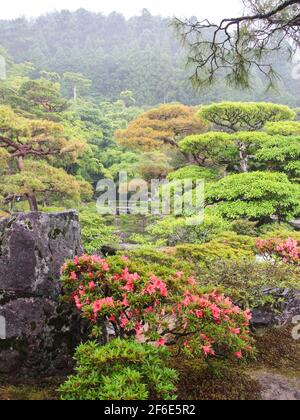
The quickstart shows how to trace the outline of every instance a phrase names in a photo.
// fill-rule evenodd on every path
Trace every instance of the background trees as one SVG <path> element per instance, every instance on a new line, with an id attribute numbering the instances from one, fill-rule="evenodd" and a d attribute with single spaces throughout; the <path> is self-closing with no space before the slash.
<path id="1" fill-rule="evenodd" d="M 129 124 L 128 128 L 124 130 L 120 130 L 116 132 L 116 137 L 119 144 L 134 150 L 139 149 L 147 151 L 152 150 L 172 149 L 179 150 L 178 142 L 187 135 L 195 133 L 200 133 L 206 130 L 209 126 L 202 119 L 196 116 L 196 108 L 192 107 L 188 107 L 180 104 L 171 104 L 169 105 L 164 105 L 146 112 Z"/>
<path id="2" fill-rule="evenodd" d="M 80 73 L 93 82 L 90 94 L 99 101 L 104 99 L 115 101 L 119 98 L 120 92 L 128 90 L 133 92 L 138 106 L 148 105 L 153 107 L 160 103 L 165 103 L 177 101 L 191 105 L 229 100 L 244 101 L 271 101 L 295 106 L 300 104 L 298 95 L 299 81 L 291 79 L 292 68 L 283 47 L 282 52 L 271 54 L 268 61 L 272 62 L 274 68 L 283 78 L 278 84 L 278 92 L 265 92 L 265 79 L 253 71 L 252 75 L 253 85 L 257 89 L 250 91 L 243 89 L 235 90 L 230 86 L 225 85 L 222 72 L 216 76 L 216 86 L 199 92 L 193 89 L 188 79 L 194 72 L 185 68 L 187 51 L 176 38 L 169 19 L 151 15 L 148 11 L 127 20 L 117 12 L 107 16 L 82 10 L 74 12 L 55 12 L 31 21 L 24 19 L 13 21 L 1 21 L 0 36 L 1 43 L 18 63 L 26 61 L 33 63 L 37 70 L 34 77 L 40 71 L 56 72 L 62 80 L 64 73 Z M 259 3 L 266 5 L 265 1 Z"/>
<path id="3" fill-rule="evenodd" d="M 297 130 L 298 125 L 294 126 L 292 122 L 285 122 L 295 118 L 295 112 L 286 106 L 264 103 L 234 103 L 221 103 L 202 107 L 198 115 L 211 123 L 217 128 L 220 128 L 226 132 L 212 132 L 200 135 L 192 136 L 186 138 L 180 142 L 180 148 L 182 151 L 192 153 L 197 161 L 200 165 L 207 164 L 208 159 L 215 164 L 225 164 L 229 170 L 238 164 L 241 172 L 248 172 L 251 168 L 251 159 L 257 150 L 266 143 L 271 144 L 270 141 L 274 141 L 269 134 L 258 131 L 263 129 L 267 122 L 275 124 L 279 121 L 283 121 L 286 127 L 290 126 Z M 281 138 L 281 144 L 283 148 L 288 142 L 287 138 Z M 272 126 L 274 131 L 276 126 L 269 125 L 267 130 L 271 135 Z"/>
<path id="4" fill-rule="evenodd" d="M 62 126 L 46 120 L 36 120 L 28 119 L 18 116 L 10 107 L 0 106 L 0 150 L 5 150 L 1 154 L 6 161 L 6 168 L 2 169 L 1 178 L 1 191 L 5 201 L 10 202 L 22 198 L 27 200 L 31 211 L 38 211 L 38 200 L 46 201 L 54 196 L 64 200 L 71 197 L 79 202 L 81 193 L 86 197 L 91 196 L 91 189 L 87 183 L 79 182 L 74 178 L 66 174 L 64 170 L 51 166 L 51 164 L 62 165 L 64 159 L 71 161 L 76 159 L 84 149 L 85 145 L 77 140 L 65 138 Z"/>

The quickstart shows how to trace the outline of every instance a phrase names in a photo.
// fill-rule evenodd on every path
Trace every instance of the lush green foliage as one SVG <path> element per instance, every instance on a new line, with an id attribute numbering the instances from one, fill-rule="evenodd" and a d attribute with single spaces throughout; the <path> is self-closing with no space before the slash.
<path id="1" fill-rule="evenodd" d="M 167 246 L 173 246 L 182 243 L 191 243 L 200 244 L 208 241 L 222 232 L 230 229 L 230 223 L 222 218 L 219 214 L 209 213 L 205 215 L 203 222 L 199 220 L 199 216 L 185 217 L 180 217 L 176 218 L 172 216 L 163 219 L 152 226 L 149 226 L 148 230 L 152 238 L 163 240 Z"/>
<path id="2" fill-rule="evenodd" d="M 270 220 L 272 216 L 276 216 L 281 220 L 288 220 L 299 214 L 299 203 L 300 191 L 299 186 L 291 183 L 285 174 L 280 173 L 256 172 L 234 175 L 226 177 L 214 184 L 209 184 L 206 193 L 207 205 L 214 205 L 218 212 L 227 219 L 235 219 L 246 218 L 262 222 Z"/>
<path id="3" fill-rule="evenodd" d="M 267 122 L 275 122 L 294 119 L 296 115 L 294 111 L 285 106 L 267 103 L 259 103 L 225 102 L 223 103 L 210 105 L 202 107 L 199 115 L 203 118 L 217 126 L 236 132 L 241 131 L 258 131 L 262 129 Z"/>
<path id="4" fill-rule="evenodd" d="M 282 304 L 282 297 L 270 294 L 270 291 L 274 290 L 283 289 L 298 290 L 300 273 L 299 268 L 286 264 L 271 264 L 268 262 L 258 262 L 253 258 L 246 257 L 240 258 L 221 258 L 213 259 L 205 264 L 201 264 L 202 256 L 198 263 L 195 265 L 200 284 L 213 284 L 220 290 L 224 290 L 228 296 L 244 308 L 250 307 L 251 309 L 260 308 L 279 309 Z"/>
<path id="5" fill-rule="evenodd" d="M 299 136 L 300 134 L 300 122 L 296 121 L 280 121 L 282 122 L 271 123 L 267 123 L 265 127 L 265 131 L 269 134 L 274 135 L 295 136 Z"/>
<path id="6" fill-rule="evenodd" d="M 195 182 L 198 180 L 212 181 L 217 179 L 218 175 L 216 171 L 212 169 L 208 168 L 204 168 L 196 165 L 188 165 L 168 174 L 168 177 L 169 181 L 177 181 L 191 180 Z"/>
<path id="7" fill-rule="evenodd" d="M 178 245 L 176 248 L 176 255 L 180 258 L 190 261 L 191 264 L 195 265 L 208 265 L 214 261 L 225 259 L 234 260 L 245 258 L 250 259 L 254 259 L 255 254 L 254 251 L 254 242 L 253 238 L 247 237 L 239 237 L 232 234 L 223 236 L 223 238 L 213 240 L 205 244 L 200 245 L 190 244 Z"/>
<path id="8" fill-rule="evenodd" d="M 117 236 L 114 233 L 114 228 L 108 225 L 107 221 L 97 213 L 96 209 L 94 205 L 89 207 L 87 206 L 83 207 L 80 211 L 81 236 L 83 245 L 85 252 L 93 254 L 100 252 L 103 246 L 112 246 L 116 247 L 118 240 Z"/>
<path id="9" fill-rule="evenodd" d="M 19 199 L 28 200 L 31 210 L 36 211 L 38 207 L 38 202 L 51 203 L 56 203 L 64 199 L 77 202 L 82 198 L 90 198 L 92 193 L 90 185 L 83 181 L 79 181 L 69 175 L 62 169 L 51 165 L 62 166 L 64 161 L 71 162 L 77 159 L 79 154 L 84 150 L 84 143 L 67 137 L 59 124 L 45 120 L 30 119 L 18 116 L 10 107 L 0 105 L 0 144 L 6 153 L 2 154 L 2 161 L 6 156 L 7 166 L 2 163 L 1 182 L 1 193 L 3 202 L 13 202 Z"/>
<path id="10" fill-rule="evenodd" d="M 134 341 L 128 340 L 115 339 L 105 346 L 101 346 L 95 342 L 90 342 L 79 346 L 76 352 L 75 357 L 77 364 L 76 373 L 67 380 L 60 388 L 60 392 L 62 400 L 143 400 L 154 399 L 171 400 L 176 399 L 176 383 L 178 376 L 175 370 L 171 369 L 166 366 L 169 356 L 168 350 L 164 347 L 157 347 L 147 344 L 140 344 Z"/>

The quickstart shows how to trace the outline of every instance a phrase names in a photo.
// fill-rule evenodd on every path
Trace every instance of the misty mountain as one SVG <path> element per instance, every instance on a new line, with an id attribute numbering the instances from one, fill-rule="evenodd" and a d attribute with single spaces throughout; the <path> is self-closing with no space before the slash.
<path id="1" fill-rule="evenodd" d="M 80 9 L 75 12 L 66 11 L 51 13 L 33 20 L 22 18 L 11 21 L 0 21 L 0 43 L 13 58 L 15 62 L 30 62 L 35 65 L 37 78 L 40 71 L 46 70 L 62 74 L 68 72 L 79 72 L 92 81 L 91 96 L 97 99 L 117 100 L 122 91 L 129 90 L 133 92 L 137 105 L 154 105 L 160 103 L 177 101 L 187 104 L 207 103 L 222 100 L 262 100 L 288 104 L 292 106 L 300 106 L 299 92 L 300 83 L 291 78 L 292 66 L 285 57 L 276 57 L 277 67 L 283 78 L 279 84 L 279 92 L 266 92 L 261 80 L 258 76 L 255 83 L 255 91 L 238 91 L 228 88 L 221 80 L 213 87 L 197 93 L 188 79 L 189 71 L 186 67 L 187 54 L 177 40 L 169 19 L 158 16 L 153 16 L 145 9 L 141 15 L 126 20 L 123 15 L 115 12 L 107 16 Z"/>

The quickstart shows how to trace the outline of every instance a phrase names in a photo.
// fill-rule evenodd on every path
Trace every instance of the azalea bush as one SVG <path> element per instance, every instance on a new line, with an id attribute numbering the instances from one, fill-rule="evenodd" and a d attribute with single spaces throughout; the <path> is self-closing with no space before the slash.
<path id="1" fill-rule="evenodd" d="M 104 346 L 100 346 L 97 342 L 89 342 L 78 347 L 75 356 L 77 364 L 75 374 L 69 378 L 60 388 L 60 395 L 63 400 L 141 400 L 154 399 L 171 400 L 176 399 L 176 384 L 178 377 L 176 370 L 166 367 L 170 354 L 166 347 L 156 347 L 152 345 L 142 344 L 129 340 L 116 339 Z"/>
<path id="2" fill-rule="evenodd" d="M 62 270 L 62 281 L 66 295 L 76 306 L 82 317 L 90 321 L 93 327 L 93 333 L 103 345 L 109 342 L 109 331 L 115 337 L 125 339 L 135 339 L 145 342 L 150 342 L 159 347 L 171 344 L 179 344 L 180 348 L 189 356 L 203 356 L 207 357 L 216 355 L 242 357 L 253 353 L 253 343 L 249 333 L 249 325 L 251 318 L 251 314 L 249 310 L 244 311 L 235 305 L 230 299 L 210 288 L 204 289 L 199 287 L 195 279 L 180 272 L 163 279 L 137 265 L 126 257 L 114 257 L 103 259 L 97 256 L 90 256 L 84 255 L 66 263 Z"/>
<path id="3" fill-rule="evenodd" d="M 272 258 L 281 261 L 285 263 L 291 264 L 300 265 L 300 242 L 294 239 L 290 238 L 284 241 L 280 239 L 276 238 L 265 239 L 258 239 L 256 243 L 257 248 L 259 252 L 264 258 L 268 260 Z"/>

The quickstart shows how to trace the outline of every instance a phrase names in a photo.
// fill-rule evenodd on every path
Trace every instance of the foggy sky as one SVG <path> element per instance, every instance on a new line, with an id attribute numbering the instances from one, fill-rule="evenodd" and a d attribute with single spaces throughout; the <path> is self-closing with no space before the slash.
<path id="1" fill-rule="evenodd" d="M 101 12 L 107 14 L 113 11 L 121 12 L 127 17 L 139 14 L 143 8 L 147 8 L 152 14 L 160 14 L 164 16 L 169 16 L 190 17 L 195 15 L 199 18 L 208 18 L 216 20 L 220 20 L 221 18 L 235 16 L 241 12 L 241 0 L 39 0 L 10 0 L 2 4 L 0 11 L 0 19 L 13 19 L 21 16 L 34 17 L 56 10 L 67 9 L 72 11 L 80 8 L 84 8 L 91 11 Z"/>

